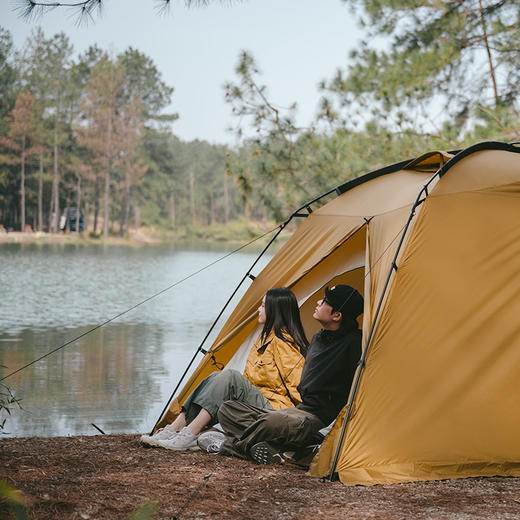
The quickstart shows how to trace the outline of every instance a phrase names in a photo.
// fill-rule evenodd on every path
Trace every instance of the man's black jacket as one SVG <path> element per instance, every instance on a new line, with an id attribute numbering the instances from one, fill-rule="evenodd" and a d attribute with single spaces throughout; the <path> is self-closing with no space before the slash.
<path id="1" fill-rule="evenodd" d="M 311 340 L 302 373 L 300 383 L 297 387 L 303 402 L 296 407 L 316 415 L 326 426 L 332 422 L 346 403 L 357 365 L 361 356 L 361 344 L 362 334 L 354 319 L 350 319 L 337 331 L 322 330 L 315 334 Z"/>

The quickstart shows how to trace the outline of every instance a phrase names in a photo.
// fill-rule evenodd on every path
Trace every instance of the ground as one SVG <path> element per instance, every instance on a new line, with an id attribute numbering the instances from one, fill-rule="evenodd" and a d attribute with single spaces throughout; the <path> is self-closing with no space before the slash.
<path id="1" fill-rule="evenodd" d="M 236 519 L 259 520 L 282 519 L 386 519 L 520 519 L 520 478 L 477 478 L 367 487 L 350 487 L 309 477 L 303 471 L 291 466 L 259 465 L 251 462 L 198 452 L 175 452 L 141 446 L 136 435 L 101 435 L 97 436 L 41 438 L 0 438 L 0 479 L 19 490 L 33 520 L 51 520 L 127 519 L 135 509 L 151 500 L 157 502 L 156 519 Z M 0 501 L 0 519 L 9 518 L 7 504 Z"/>

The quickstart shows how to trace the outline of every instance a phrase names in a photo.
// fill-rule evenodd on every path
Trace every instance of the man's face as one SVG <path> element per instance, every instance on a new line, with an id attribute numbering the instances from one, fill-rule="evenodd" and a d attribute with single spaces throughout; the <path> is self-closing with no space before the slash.
<path id="1" fill-rule="evenodd" d="M 332 307 L 324 298 L 319 300 L 318 301 L 315 310 L 313 314 L 313 318 L 320 322 L 320 323 L 324 328 L 331 323 L 337 320 L 337 316 L 339 313 L 334 312 Z"/>

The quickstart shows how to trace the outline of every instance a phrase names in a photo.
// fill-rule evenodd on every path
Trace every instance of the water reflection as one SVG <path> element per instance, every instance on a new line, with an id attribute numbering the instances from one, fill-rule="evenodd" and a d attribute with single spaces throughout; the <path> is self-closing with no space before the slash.
<path id="1" fill-rule="evenodd" d="M 6 380 L 22 400 L 23 410 L 15 411 L 7 421 L 8 430 L 15 436 L 39 435 L 96 434 L 92 421 L 107 433 L 145 431 L 153 425 L 165 402 L 212 321 L 236 284 L 256 256 L 254 252 L 235 255 L 79 340 L 57 353 Z M 19 247 L 0 247 L 0 285 L 2 292 L 0 319 L 0 363 L 8 367 L 2 374 L 10 372 L 55 348 L 222 256 L 224 251 L 177 250 L 170 248 L 137 249 L 90 247 Z"/>

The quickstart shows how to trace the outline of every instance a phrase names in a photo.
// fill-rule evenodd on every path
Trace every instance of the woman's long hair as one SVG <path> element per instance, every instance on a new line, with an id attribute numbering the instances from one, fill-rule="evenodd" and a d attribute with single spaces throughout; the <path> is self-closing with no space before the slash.
<path id="1" fill-rule="evenodd" d="M 308 343 L 301 321 L 300 314 L 296 298 L 291 290 L 282 286 L 281 288 L 274 288 L 267 291 L 265 301 L 265 312 L 266 318 L 261 335 L 262 342 L 264 342 L 272 331 L 279 338 L 285 341 L 291 341 L 299 347 L 301 354 L 305 356 L 307 351 Z"/>

